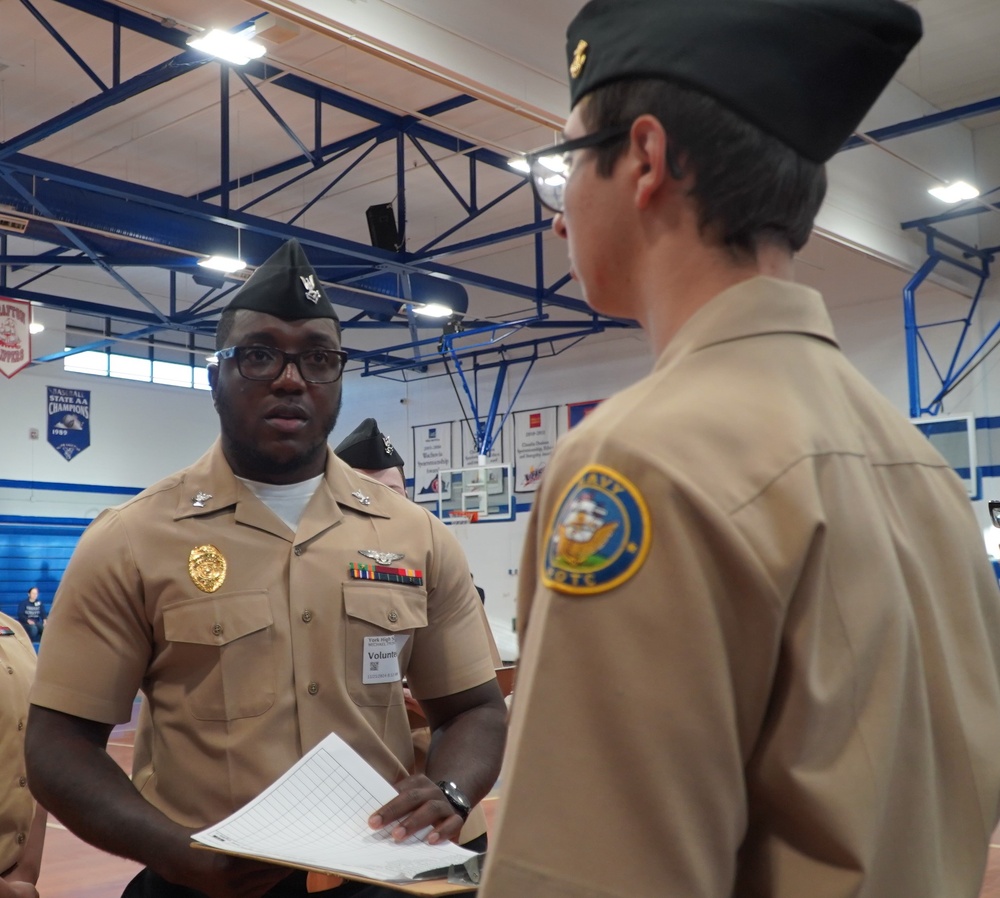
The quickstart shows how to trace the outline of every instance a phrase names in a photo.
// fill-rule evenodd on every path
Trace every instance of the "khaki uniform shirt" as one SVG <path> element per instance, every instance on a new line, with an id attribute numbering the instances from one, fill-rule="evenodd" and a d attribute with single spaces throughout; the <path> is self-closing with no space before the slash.
<path id="1" fill-rule="evenodd" d="M 526 623 L 498 821 L 482 898 L 637 896 L 824 898 L 976 898 L 1000 799 L 1000 618 L 997 588 L 968 499 L 955 475 L 929 444 L 841 355 L 819 294 L 783 281 L 759 278 L 721 293 L 683 326 L 647 378 L 607 401 L 560 442 L 545 476 L 525 542 L 518 619 Z"/>
<path id="2" fill-rule="evenodd" d="M 137 736 L 134 782 L 145 798 L 179 824 L 198 827 L 214 823 L 250 800 L 333 730 L 389 781 L 398 780 L 413 766 L 412 746 L 400 679 L 405 676 L 415 698 L 441 698 L 485 683 L 495 676 L 477 597 L 463 552 L 446 527 L 419 506 L 353 472 L 330 452 L 325 477 L 310 501 L 294 534 L 231 473 L 218 442 L 201 460 L 117 508 L 102 513 L 85 532 L 66 571 L 51 612 L 32 703 L 108 724 L 128 721 L 137 689 L 144 691 L 152 723 Z M 379 564 L 360 550 L 395 554 L 389 565 L 416 571 L 421 584 L 349 578 L 349 564 Z M 398 649 L 398 675 L 383 663 L 373 673 L 371 657 Z"/>
<path id="3" fill-rule="evenodd" d="M 26 769 L 24 755 L 24 738 L 28 707 L 28 696 L 35 669 L 36 660 L 33 645 L 18 621 L 0 612 L 0 661 L 0 791 L 0 873 L 6 871 L 19 861 L 28 836 L 35 809 L 35 803 L 27 787 Z"/>

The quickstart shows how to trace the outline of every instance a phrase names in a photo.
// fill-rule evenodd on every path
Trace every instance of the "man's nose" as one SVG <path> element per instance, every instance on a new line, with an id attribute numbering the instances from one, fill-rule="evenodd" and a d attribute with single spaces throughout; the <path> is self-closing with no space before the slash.
<path id="1" fill-rule="evenodd" d="M 306 383 L 303 378 L 296 362 L 291 360 L 288 360 L 281 372 L 272 383 L 284 389 L 293 389 L 302 390 L 306 388 Z"/>
<path id="2" fill-rule="evenodd" d="M 562 239 L 566 239 L 567 233 L 563 213 L 559 212 L 554 215 L 552 222 L 552 228 L 555 234 Z"/>

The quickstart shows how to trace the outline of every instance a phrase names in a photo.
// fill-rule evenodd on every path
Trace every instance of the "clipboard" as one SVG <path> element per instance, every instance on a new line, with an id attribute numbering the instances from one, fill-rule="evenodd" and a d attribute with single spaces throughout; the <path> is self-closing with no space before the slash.
<path id="1" fill-rule="evenodd" d="M 430 829 L 397 842 L 390 837 L 394 821 L 376 831 L 366 824 L 371 814 L 395 796 L 395 789 L 336 734 L 330 734 L 261 794 L 220 822 L 192 835 L 193 844 L 197 847 L 319 874 L 327 874 L 419 895 L 444 895 L 466 893 L 477 889 L 482 855 L 449 843 L 426 843 L 422 838 Z M 322 881 L 316 876 L 312 878 L 318 886 Z M 436 878 L 424 879 L 429 873 Z"/>
<path id="2" fill-rule="evenodd" d="M 335 873 L 328 869 L 276 861 L 269 861 L 277 866 L 283 866 L 308 872 L 307 889 L 310 894 L 314 893 L 320 898 L 336 898 L 336 884 L 326 884 L 329 880 L 340 879 L 374 885 L 408 894 L 426 896 L 441 896 L 473 893 L 478 887 L 476 883 L 462 884 L 449 882 L 446 876 L 439 878 L 405 882 L 389 881 L 360 876 L 352 873 Z M 229 851 L 225 852 L 202 843 L 193 843 L 193 848 L 238 856 L 257 861 L 261 860 L 260 856 Z"/>

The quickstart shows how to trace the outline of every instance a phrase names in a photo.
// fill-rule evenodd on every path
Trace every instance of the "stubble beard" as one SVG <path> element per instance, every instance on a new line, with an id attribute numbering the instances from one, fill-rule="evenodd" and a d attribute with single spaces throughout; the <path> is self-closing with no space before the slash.
<path id="1" fill-rule="evenodd" d="M 331 412 L 315 442 L 290 456 L 266 451 L 255 441 L 237 437 L 238 428 L 229 426 L 232 417 L 220 402 L 219 414 L 223 443 L 230 465 L 239 476 L 264 483 L 299 482 L 293 477 L 297 472 L 307 469 L 320 457 L 325 458 L 328 446 L 327 438 L 334 428 L 340 412 L 340 402 Z M 239 465 L 239 471 L 235 470 L 234 461 Z M 299 478 L 303 481 L 313 474 Z"/>

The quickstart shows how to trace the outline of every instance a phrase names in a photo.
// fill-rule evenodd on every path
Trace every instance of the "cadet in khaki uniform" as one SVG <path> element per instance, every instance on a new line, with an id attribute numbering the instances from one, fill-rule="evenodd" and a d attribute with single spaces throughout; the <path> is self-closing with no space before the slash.
<path id="1" fill-rule="evenodd" d="M 956 476 L 922 436 L 845 361 L 819 294 L 791 283 L 793 253 L 805 243 L 825 189 L 823 164 L 848 137 L 921 33 L 917 13 L 892 0 L 595 0 L 569 26 L 567 46 L 573 107 L 558 154 L 569 167 L 563 184 L 553 183 L 552 167 L 534 159 L 535 192 L 555 211 L 554 230 L 568 241 L 571 264 L 593 309 L 641 322 L 657 356 L 652 374 L 608 400 L 558 444 L 534 508 L 521 567 L 518 620 L 526 622 L 497 830 L 493 833 L 482 898 L 644 896 L 813 898 L 976 898 L 1000 798 L 1000 599 L 970 505 Z"/>
<path id="2" fill-rule="evenodd" d="M 404 461 L 388 436 L 381 431 L 375 418 L 368 417 L 335 447 L 335 454 L 356 470 L 384 484 L 403 497 L 407 496 L 404 469 Z"/>
<path id="3" fill-rule="evenodd" d="M 38 878 L 46 825 L 46 811 L 33 798 L 29 791 L 25 768 L 24 747 L 25 726 L 28 713 L 28 696 L 36 665 L 34 648 L 26 632 L 20 624 L 8 615 L 0 613 L 0 783 L 4 784 L 0 792 L 0 898 L 38 898 L 34 885 Z"/>
<path id="4" fill-rule="evenodd" d="M 381 431 L 375 418 L 368 417 L 335 447 L 334 453 L 357 471 L 379 482 L 400 495 L 406 497 L 404 461 L 389 437 Z M 485 814 L 481 805 L 475 805 L 460 833 L 460 843 L 471 850 L 485 851 L 487 846 Z M 421 769 L 429 747 L 431 735 L 428 727 L 421 726 L 410 731 L 417 762 L 417 769 Z M 496 669 L 503 665 L 481 601 L 482 621 L 490 647 L 491 660 Z M 406 694 L 405 699 L 408 705 L 414 702 L 412 695 Z"/>
<path id="5" fill-rule="evenodd" d="M 297 242 L 280 248 L 242 287 L 219 322 L 217 363 L 209 372 L 222 438 L 195 464 L 98 517 L 81 539 L 54 604 L 32 700 L 26 752 L 34 789 L 68 827 L 98 846 L 147 865 L 125 896 L 305 896 L 307 877 L 274 866 L 193 850 L 189 833 L 226 816 L 254 796 L 333 730 L 401 791 L 372 818 L 373 828 L 396 820 L 395 839 L 432 824 L 431 841 L 456 838 L 469 808 L 490 790 L 498 772 L 505 732 L 504 710 L 463 551 L 444 526 L 422 509 L 350 470 L 326 445 L 339 409 L 343 356 L 335 313 Z M 111 725 L 127 719 L 140 686 L 149 709 L 136 744 L 137 768 L 131 784 L 104 751 Z M 425 775 L 411 775 L 413 756 L 401 682 L 405 675 L 437 733 Z M 345 883 L 337 896 L 381 896 L 385 890 Z"/>

